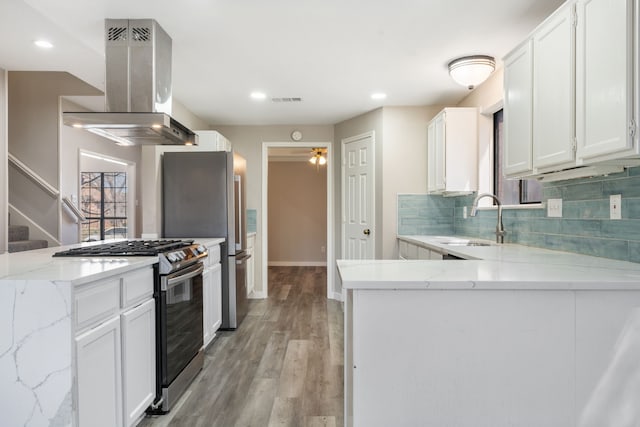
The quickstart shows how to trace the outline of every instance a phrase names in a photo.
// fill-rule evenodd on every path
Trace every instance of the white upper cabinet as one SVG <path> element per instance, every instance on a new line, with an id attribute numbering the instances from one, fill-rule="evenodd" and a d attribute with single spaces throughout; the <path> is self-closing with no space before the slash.
<path id="1" fill-rule="evenodd" d="M 505 137 L 503 170 L 507 177 L 528 175 L 532 173 L 532 112 L 533 98 L 532 41 L 528 40 L 504 58 L 504 133 Z"/>
<path id="2" fill-rule="evenodd" d="M 477 108 L 446 108 L 437 115 L 429 124 L 427 133 L 428 157 L 428 183 L 427 188 L 430 193 L 443 194 L 459 194 L 470 193 L 477 190 Z"/>
<path id="3" fill-rule="evenodd" d="M 436 184 L 435 157 L 435 147 L 436 143 L 435 132 L 435 127 L 436 125 L 434 121 L 429 123 L 427 133 L 428 163 L 427 161 L 428 167 L 427 173 L 428 179 L 428 192 L 432 193 L 437 191 Z"/>
<path id="4" fill-rule="evenodd" d="M 577 68 L 576 72 L 577 94 L 577 125 L 578 157 L 588 163 L 639 154 L 635 135 L 633 96 L 639 88 L 634 87 L 633 71 L 634 67 L 634 0 L 578 0 L 577 5 Z"/>
<path id="5" fill-rule="evenodd" d="M 574 88 L 575 64 L 575 10 L 573 4 L 568 4 L 556 12 L 537 29 L 533 36 L 533 167 L 539 172 L 549 168 L 556 170 L 562 166 L 575 166 L 575 92 Z"/>

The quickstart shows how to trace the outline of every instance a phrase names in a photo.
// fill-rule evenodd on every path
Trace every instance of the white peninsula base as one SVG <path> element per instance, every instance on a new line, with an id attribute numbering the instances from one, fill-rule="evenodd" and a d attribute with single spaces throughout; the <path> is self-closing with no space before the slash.
<path id="1" fill-rule="evenodd" d="M 481 282 L 410 282 L 365 283 L 344 281 L 352 274 L 344 262 L 339 261 L 339 270 L 343 278 L 345 306 L 345 426 L 553 427 L 619 425 L 603 421 L 603 407 L 591 412 L 596 421 L 588 421 L 588 409 L 608 400 L 607 393 L 615 392 L 617 402 L 626 397 L 624 384 L 611 385 L 612 379 L 630 378 L 620 374 L 620 369 L 630 369 L 615 361 L 630 358 L 628 352 L 633 352 L 632 381 L 638 383 L 638 325 L 631 324 L 640 306 L 640 289 L 629 289 L 631 283 L 607 289 L 605 283 L 597 290 L 593 283 L 581 289 L 572 282 L 554 289 L 549 282 L 538 288 L 530 282 L 521 290 L 499 283 L 483 287 Z M 454 267 L 459 262 L 425 261 L 432 268 Z M 636 339 L 632 346 L 624 340 L 630 336 Z"/>

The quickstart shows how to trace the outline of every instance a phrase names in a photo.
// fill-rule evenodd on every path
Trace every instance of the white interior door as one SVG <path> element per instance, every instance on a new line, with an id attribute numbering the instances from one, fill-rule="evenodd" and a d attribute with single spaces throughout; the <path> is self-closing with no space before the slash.
<path id="1" fill-rule="evenodd" d="M 342 140 L 342 161 L 343 165 L 342 180 L 342 189 L 343 195 L 342 212 L 343 234 L 342 255 L 343 259 L 373 259 L 375 246 L 374 209 L 375 182 L 374 177 L 374 133 L 371 132 Z"/>

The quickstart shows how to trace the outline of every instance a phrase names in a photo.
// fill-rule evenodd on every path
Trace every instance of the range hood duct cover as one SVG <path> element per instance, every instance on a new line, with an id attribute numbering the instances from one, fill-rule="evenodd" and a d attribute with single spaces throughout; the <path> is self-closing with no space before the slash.
<path id="1" fill-rule="evenodd" d="M 172 40 L 154 19 L 105 19 L 105 56 L 106 60 L 105 81 L 105 112 L 63 112 L 63 121 L 65 125 L 85 129 L 115 141 L 122 145 L 197 145 L 197 135 L 171 117 L 172 94 L 171 83 Z"/>

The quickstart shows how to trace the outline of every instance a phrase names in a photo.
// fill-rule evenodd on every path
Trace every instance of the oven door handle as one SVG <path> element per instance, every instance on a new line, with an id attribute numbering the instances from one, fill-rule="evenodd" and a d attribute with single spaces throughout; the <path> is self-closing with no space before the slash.
<path id="1" fill-rule="evenodd" d="M 178 272 L 172 275 L 167 276 L 165 287 L 167 290 L 179 283 L 194 277 L 201 274 L 204 270 L 204 265 L 201 263 L 199 263 L 191 267 L 190 267 L 183 272 Z"/>

